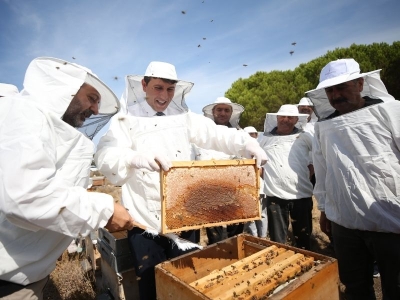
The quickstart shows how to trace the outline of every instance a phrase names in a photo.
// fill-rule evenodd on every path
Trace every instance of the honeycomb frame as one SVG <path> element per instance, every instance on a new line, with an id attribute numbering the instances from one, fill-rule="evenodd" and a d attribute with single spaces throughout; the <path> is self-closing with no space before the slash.
<path id="1" fill-rule="evenodd" d="M 259 170 L 254 159 L 237 159 L 233 160 L 173 161 L 173 166 L 167 171 L 160 171 L 161 193 L 161 233 L 176 232 L 207 227 L 226 225 L 257 220 L 261 218 L 259 195 L 260 183 Z"/>

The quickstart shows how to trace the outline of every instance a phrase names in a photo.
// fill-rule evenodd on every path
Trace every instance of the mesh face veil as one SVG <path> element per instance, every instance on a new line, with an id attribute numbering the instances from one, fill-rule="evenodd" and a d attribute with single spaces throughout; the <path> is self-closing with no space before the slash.
<path id="1" fill-rule="evenodd" d="M 101 96 L 98 115 L 93 115 L 85 121 L 82 127 L 77 129 L 91 139 L 109 121 L 111 117 L 119 111 L 120 105 L 118 99 L 110 89 L 88 69 L 77 64 L 68 62 L 57 58 L 47 57 L 40 57 L 33 60 L 28 67 L 25 75 L 24 84 L 24 88 L 21 92 L 21 95 L 30 95 L 35 97 L 35 101 L 42 106 L 46 107 L 51 113 L 60 118 L 62 118 L 73 98 L 83 84 L 86 83 L 92 86 L 98 91 Z"/>
<path id="2" fill-rule="evenodd" d="M 96 88 L 101 95 L 101 99 L 99 107 L 99 112 L 96 116 L 94 114 L 87 118 L 82 126 L 77 129 L 91 139 L 110 121 L 111 117 L 119 111 L 120 107 L 120 103 L 117 99 L 113 92 L 103 83 L 96 77 L 89 73 L 87 73 L 87 76 L 84 82 Z"/>

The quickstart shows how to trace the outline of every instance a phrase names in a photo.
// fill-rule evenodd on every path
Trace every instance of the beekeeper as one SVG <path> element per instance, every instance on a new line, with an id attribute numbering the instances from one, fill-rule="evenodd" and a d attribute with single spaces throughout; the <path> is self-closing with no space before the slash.
<path id="1" fill-rule="evenodd" d="M 98 228 L 104 226 L 112 231 L 133 228 L 133 221 L 126 209 L 116 204 L 111 196 L 99 193 L 89 193 L 86 189 L 94 147 L 92 142 L 74 127 L 80 126 L 87 132 L 99 130 L 90 119 L 94 117 L 105 120 L 96 124 L 104 124 L 117 111 L 119 106 L 117 98 L 101 81 L 85 68 L 59 59 L 42 57 L 32 60 L 25 74 L 24 88 L 19 95 L 3 98 L 0 102 L 0 278 L 0 298 L 15 299 L 42 299 L 44 286 L 48 280 L 48 275 L 54 270 L 57 260 L 74 238 L 87 235 Z"/>
<path id="2" fill-rule="evenodd" d="M 0 97 L 13 96 L 19 93 L 18 89 L 15 85 L 4 83 L 0 83 Z"/>
<path id="3" fill-rule="evenodd" d="M 218 97 L 214 103 L 205 106 L 202 110 L 205 116 L 213 120 L 217 125 L 221 125 L 226 126 L 229 128 L 233 128 L 240 129 L 239 125 L 240 117 L 244 111 L 244 107 L 240 104 L 234 103 L 229 99 L 225 97 Z"/>
<path id="4" fill-rule="evenodd" d="M 164 62 L 150 62 L 144 76 L 134 76 L 130 75 L 126 77 L 126 89 L 121 99 L 124 113 L 117 114 L 112 120 L 109 130 L 99 143 L 95 157 L 96 164 L 111 182 L 122 185 L 122 201 L 132 215 L 135 221 L 149 228 L 161 231 L 161 215 L 159 162 L 163 170 L 169 170 L 172 161 L 188 161 L 191 156 L 191 143 L 206 148 L 212 148 L 231 154 L 250 157 L 255 155 L 259 167 L 265 159 L 265 154 L 255 141 L 244 132 L 229 129 L 223 126 L 218 126 L 209 119 L 189 111 L 185 103 L 185 97 L 194 84 L 178 79 L 174 66 Z M 156 299 L 154 266 L 161 262 L 185 253 L 176 247 L 165 236 L 154 236 L 144 233 L 144 229 L 134 228 L 128 235 L 134 258 L 135 271 L 138 277 L 140 299 Z M 193 230 L 180 234 L 184 238 L 194 242 Z"/>
<path id="5" fill-rule="evenodd" d="M 310 179 L 310 162 L 308 154 L 312 147 L 312 141 L 309 135 L 304 134 L 304 128 L 307 123 L 308 114 L 300 114 L 296 106 L 297 105 L 285 104 L 275 113 L 267 113 L 264 126 L 264 133 L 259 142 L 266 153 L 268 158 L 268 163 L 263 168 L 264 190 L 267 198 L 268 230 L 271 240 L 280 243 L 286 243 L 288 234 L 289 219 L 291 223 L 296 247 L 303 248 L 309 250 L 311 245 L 312 221 L 312 199 L 313 189 Z"/>
<path id="6" fill-rule="evenodd" d="M 313 106 L 314 106 L 310 99 L 307 97 L 302 97 L 297 105 L 297 106 L 299 113 L 306 114 L 310 115 L 307 119 L 307 123 L 305 126 L 304 130 L 305 132 L 309 132 L 313 137 L 314 133 L 314 126 L 318 119 L 315 113 L 314 112 Z"/>
<path id="7" fill-rule="evenodd" d="M 381 277 L 383 299 L 400 299 L 400 130 L 400 103 L 389 95 L 379 75 L 380 69 L 361 74 L 359 64 L 352 58 L 331 61 L 322 70 L 317 88 L 306 93 L 313 103 L 317 115 L 321 121 L 316 123 L 313 156 L 316 179 L 314 194 L 318 201 L 318 207 L 321 212 L 320 220 L 321 230 L 326 233 L 332 232 L 336 256 L 338 260 L 340 280 L 346 287 L 346 296 L 352 299 L 374 299 L 373 262 L 377 261 Z"/>

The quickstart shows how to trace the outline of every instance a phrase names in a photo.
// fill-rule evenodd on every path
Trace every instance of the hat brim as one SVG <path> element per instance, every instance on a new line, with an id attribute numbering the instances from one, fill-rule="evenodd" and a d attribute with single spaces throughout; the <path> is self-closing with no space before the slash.
<path id="1" fill-rule="evenodd" d="M 380 69 L 365 73 L 363 73 L 347 74 L 328 79 L 323 81 L 318 84 L 317 88 L 308 91 L 304 94 L 311 92 L 340 84 L 349 81 L 359 78 L 361 78 L 371 74 L 376 73 L 381 71 L 381 69 Z"/>
<path id="2" fill-rule="evenodd" d="M 309 117 L 309 114 L 304 114 L 300 113 L 296 114 L 292 113 L 282 113 L 276 112 L 278 113 L 267 113 L 267 117 L 268 115 L 277 116 L 288 116 L 305 117 Z"/>
<path id="3" fill-rule="evenodd" d="M 211 115 L 212 113 L 213 108 L 217 105 L 223 104 L 231 106 L 233 110 L 233 114 L 239 113 L 240 114 L 244 112 L 244 108 L 242 105 L 235 103 L 215 103 L 207 105 L 201 110 L 206 114 Z"/>

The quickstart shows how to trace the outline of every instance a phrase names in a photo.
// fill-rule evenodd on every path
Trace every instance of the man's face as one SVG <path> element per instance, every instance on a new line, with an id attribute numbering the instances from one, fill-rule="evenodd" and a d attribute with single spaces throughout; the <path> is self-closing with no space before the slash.
<path id="1" fill-rule="evenodd" d="M 298 121 L 298 117 L 294 116 L 277 116 L 277 133 L 281 135 L 287 135 L 292 133 L 294 129 L 295 125 Z"/>
<path id="2" fill-rule="evenodd" d="M 299 113 L 306 114 L 308 114 L 309 115 L 308 120 L 308 122 L 311 118 L 311 116 L 313 112 L 313 107 L 311 106 L 303 105 L 299 105 L 298 108 Z"/>
<path id="3" fill-rule="evenodd" d="M 147 84 L 142 79 L 142 84 L 143 90 L 146 94 L 146 100 L 149 105 L 157 112 L 163 112 L 168 106 L 172 100 L 174 96 L 176 83 L 169 83 L 159 78 L 152 78 Z"/>
<path id="4" fill-rule="evenodd" d="M 86 119 L 90 117 L 92 114 L 97 115 L 101 98 L 100 94 L 95 88 L 88 84 L 84 83 L 73 98 L 62 118 L 63 121 L 76 128 L 81 127 Z"/>
<path id="5" fill-rule="evenodd" d="M 325 91 L 331 105 L 333 107 L 341 114 L 348 113 L 363 107 L 364 101 L 360 94 L 363 89 L 364 78 L 359 78 L 354 80 L 342 83 L 331 87 L 325 88 Z"/>
<path id="6" fill-rule="evenodd" d="M 212 111 L 214 119 L 214 122 L 218 125 L 223 125 L 227 126 L 232 115 L 233 110 L 231 105 L 226 104 L 217 104 L 219 105 L 215 105 Z"/>
<path id="7" fill-rule="evenodd" d="M 258 137 L 258 133 L 256 132 L 250 132 L 249 135 L 254 138 L 256 139 Z"/>

